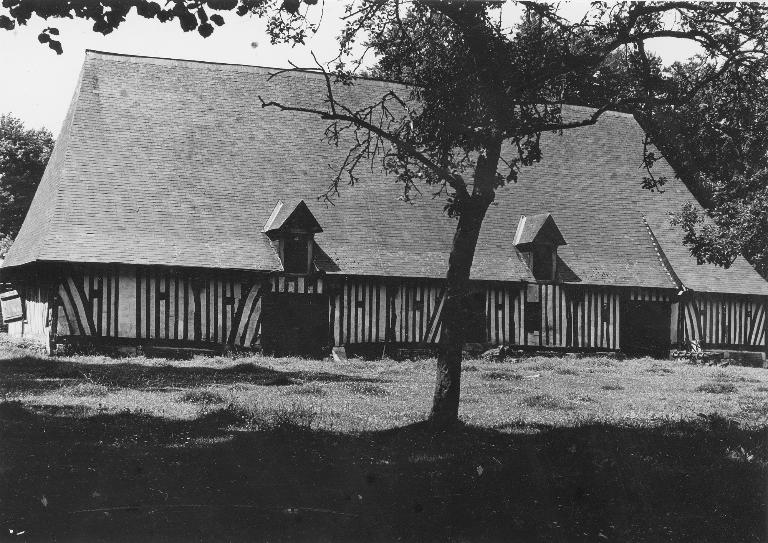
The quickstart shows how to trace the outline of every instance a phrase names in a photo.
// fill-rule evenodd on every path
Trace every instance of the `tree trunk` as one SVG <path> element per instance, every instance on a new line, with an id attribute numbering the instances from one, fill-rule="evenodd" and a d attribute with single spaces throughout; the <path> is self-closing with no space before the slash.
<path id="1" fill-rule="evenodd" d="M 499 153 L 495 153 L 495 159 L 479 161 L 475 176 L 475 193 L 463 202 L 455 234 L 453 240 L 446 280 L 446 297 L 442 312 L 442 332 L 437 364 L 436 383 L 432 408 L 429 419 L 435 426 L 445 426 L 455 423 L 458 419 L 462 354 L 465 343 L 465 330 L 467 319 L 467 300 L 469 292 L 469 276 L 480 231 L 487 209 L 495 197 L 492 187 L 483 192 L 477 189 L 483 185 L 487 186 L 488 176 L 495 176 Z"/>

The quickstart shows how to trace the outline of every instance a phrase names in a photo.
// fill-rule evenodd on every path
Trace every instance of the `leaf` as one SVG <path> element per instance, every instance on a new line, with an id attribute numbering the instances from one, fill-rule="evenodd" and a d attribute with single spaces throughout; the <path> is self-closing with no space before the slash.
<path id="1" fill-rule="evenodd" d="M 293 15 L 297 13 L 300 6 L 300 0 L 283 0 L 282 9 Z"/>
<path id="2" fill-rule="evenodd" d="M 231 10 L 235 8 L 238 4 L 237 0 L 208 0 L 207 4 L 210 9 L 217 10 Z"/>
<path id="3" fill-rule="evenodd" d="M 49 35 L 47 33 L 43 32 L 38 35 L 38 41 L 42 44 L 48 43 L 51 39 Z"/>
<path id="4" fill-rule="evenodd" d="M 194 14 L 191 13 L 182 9 L 177 12 L 177 16 L 181 27 L 184 32 L 188 32 L 194 30 L 198 25 L 197 19 Z"/>
<path id="5" fill-rule="evenodd" d="M 209 18 L 210 20 L 218 26 L 222 26 L 225 22 L 222 16 L 218 14 L 212 14 Z"/>
<path id="6" fill-rule="evenodd" d="M 4 15 L 0 15 L 0 29 L 11 30 L 15 29 L 15 21 Z"/>
<path id="7" fill-rule="evenodd" d="M 155 2 L 141 2 L 136 5 L 137 14 L 145 18 L 152 18 L 156 16 L 160 13 L 161 9 L 160 5 Z"/>
<path id="8" fill-rule="evenodd" d="M 63 50 L 62 46 L 60 42 L 56 40 L 50 40 L 49 43 L 49 47 L 53 50 L 59 55 L 63 54 Z"/>
<path id="9" fill-rule="evenodd" d="M 206 38 L 210 36 L 213 32 L 214 28 L 213 27 L 210 23 L 206 22 L 204 23 L 199 25 L 198 30 L 199 34 L 203 37 Z"/>

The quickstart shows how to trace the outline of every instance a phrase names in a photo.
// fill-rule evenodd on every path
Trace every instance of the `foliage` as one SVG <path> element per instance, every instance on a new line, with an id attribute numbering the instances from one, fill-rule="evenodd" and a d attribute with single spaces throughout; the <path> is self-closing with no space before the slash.
<path id="1" fill-rule="evenodd" d="M 685 239 L 699 260 L 729 266 L 738 255 L 744 255 L 764 276 L 768 274 L 768 140 L 764 137 L 768 127 L 768 94 L 765 76 L 768 71 L 768 63 L 762 61 L 751 66 L 730 68 L 720 77 L 697 92 L 693 99 L 674 108 L 664 108 L 652 123 L 654 134 L 675 163 L 681 176 L 693 189 L 707 210 L 706 215 L 691 205 L 681 210 L 676 219 L 685 231 Z M 695 59 L 687 63 L 673 66 L 671 77 L 679 94 L 686 91 L 714 67 L 704 59 Z"/>
<path id="2" fill-rule="evenodd" d="M 13 242 L 13 238 L 9 236 L 0 236 L 0 259 L 2 259 L 7 253 L 11 246 Z"/>
<path id="3" fill-rule="evenodd" d="M 52 134 L 45 129 L 38 130 L 25 128 L 21 121 L 7 114 L 2 114 L 0 118 L 0 257 L 10 248 L 11 241 L 18 232 L 43 174 L 54 144 Z"/>
<path id="4" fill-rule="evenodd" d="M 648 81 L 655 89 L 652 102 L 626 105 L 621 109 L 637 115 L 653 141 L 706 210 L 690 204 L 684 206 L 673 219 L 684 230 L 684 241 L 700 262 L 710 262 L 728 267 L 739 254 L 745 256 L 764 276 L 768 275 L 768 142 L 763 136 L 768 128 L 768 98 L 765 75 L 768 71 L 765 59 L 759 58 L 745 65 L 735 66 L 700 57 L 663 69 L 659 58 L 649 57 L 652 79 Z M 636 54 L 617 52 L 609 57 L 594 77 L 575 81 L 567 89 L 569 103 L 592 106 L 602 104 L 607 96 L 638 91 L 643 80 L 642 69 Z"/>

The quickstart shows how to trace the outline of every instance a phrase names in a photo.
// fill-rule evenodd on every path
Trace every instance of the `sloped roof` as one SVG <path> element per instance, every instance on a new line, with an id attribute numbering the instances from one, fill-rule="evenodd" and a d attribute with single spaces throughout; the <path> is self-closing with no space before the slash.
<path id="1" fill-rule="evenodd" d="M 550 213 L 541 213 L 535 215 L 525 216 L 521 216 L 516 231 L 514 239 L 514 244 L 518 249 L 522 249 L 536 242 L 544 242 L 553 244 L 558 246 L 567 244 Z"/>
<path id="2" fill-rule="evenodd" d="M 300 230 L 309 233 L 318 233 L 324 231 L 304 201 L 298 198 L 284 202 L 281 200 L 277 202 L 273 211 L 261 232 L 268 233 L 282 231 L 287 231 Z"/>
<path id="3" fill-rule="evenodd" d="M 670 266 L 684 287 L 695 291 L 704 292 L 725 292 L 739 294 L 746 294 L 765 293 L 767 283 L 743 257 L 738 257 L 729 268 L 707 263 L 698 264 L 697 260 L 691 256 L 690 251 L 679 242 L 680 234 L 679 228 L 671 225 L 667 215 L 657 212 L 650 212 L 647 220 Z"/>
<path id="4" fill-rule="evenodd" d="M 115 263 L 279 271 L 282 265 L 262 230 L 278 200 L 306 200 L 324 231 L 315 237 L 324 269 L 330 273 L 391 276 L 444 277 L 456 221 L 443 214 L 443 202 L 426 193 L 409 203 L 400 201 L 401 187 L 379 169 L 362 168 L 355 187 L 344 187 L 332 205 L 317 199 L 324 193 L 347 148 L 343 139 L 337 148 L 321 140 L 327 122 L 312 116 L 261 107 L 258 98 L 321 108 L 325 81 L 315 74 L 294 70 L 269 79 L 269 68 L 126 56 L 88 51 L 73 102 L 34 202 L 5 264 L 10 267 L 36 261 Z M 551 212 L 568 244 L 557 251 L 566 277 L 583 283 L 671 288 L 676 286 L 659 259 L 642 217 L 667 213 L 692 197 L 682 183 L 672 179 L 663 195 L 641 189 L 643 132 L 631 116 L 607 111 L 595 126 L 542 135 L 543 162 L 522 170 L 518 183 L 500 189 L 482 227 L 472 271 L 473 279 L 507 281 L 534 280 L 512 242 L 519 216 Z M 695 285 L 725 292 L 738 291 L 748 284 L 753 293 L 768 294 L 767 286 L 747 264 L 716 271 L 695 264 L 679 241 L 679 232 L 659 229 L 672 265 L 684 268 L 681 277 Z M 350 104 L 365 104 L 396 84 L 360 79 L 338 90 L 338 98 Z M 594 110 L 567 106 L 564 117 L 583 119 Z M 664 160 L 654 165 L 656 175 L 675 176 Z"/>

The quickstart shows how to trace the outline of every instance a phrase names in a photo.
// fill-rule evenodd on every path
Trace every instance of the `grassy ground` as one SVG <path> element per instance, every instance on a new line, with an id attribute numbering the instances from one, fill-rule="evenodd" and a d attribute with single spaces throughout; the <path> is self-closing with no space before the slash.
<path id="1" fill-rule="evenodd" d="M 137 357 L 117 359 L 94 356 L 48 359 L 32 348 L 0 336 L 0 536 L 18 540 L 265 540 L 638 541 L 765 541 L 768 534 L 768 371 L 760 369 L 698 367 L 663 361 L 575 357 L 465 362 L 462 388 L 461 427 L 436 435 L 421 423 L 431 401 L 434 361 L 401 362 L 353 360 L 343 363 L 267 358 L 197 358 L 181 361 Z"/>

